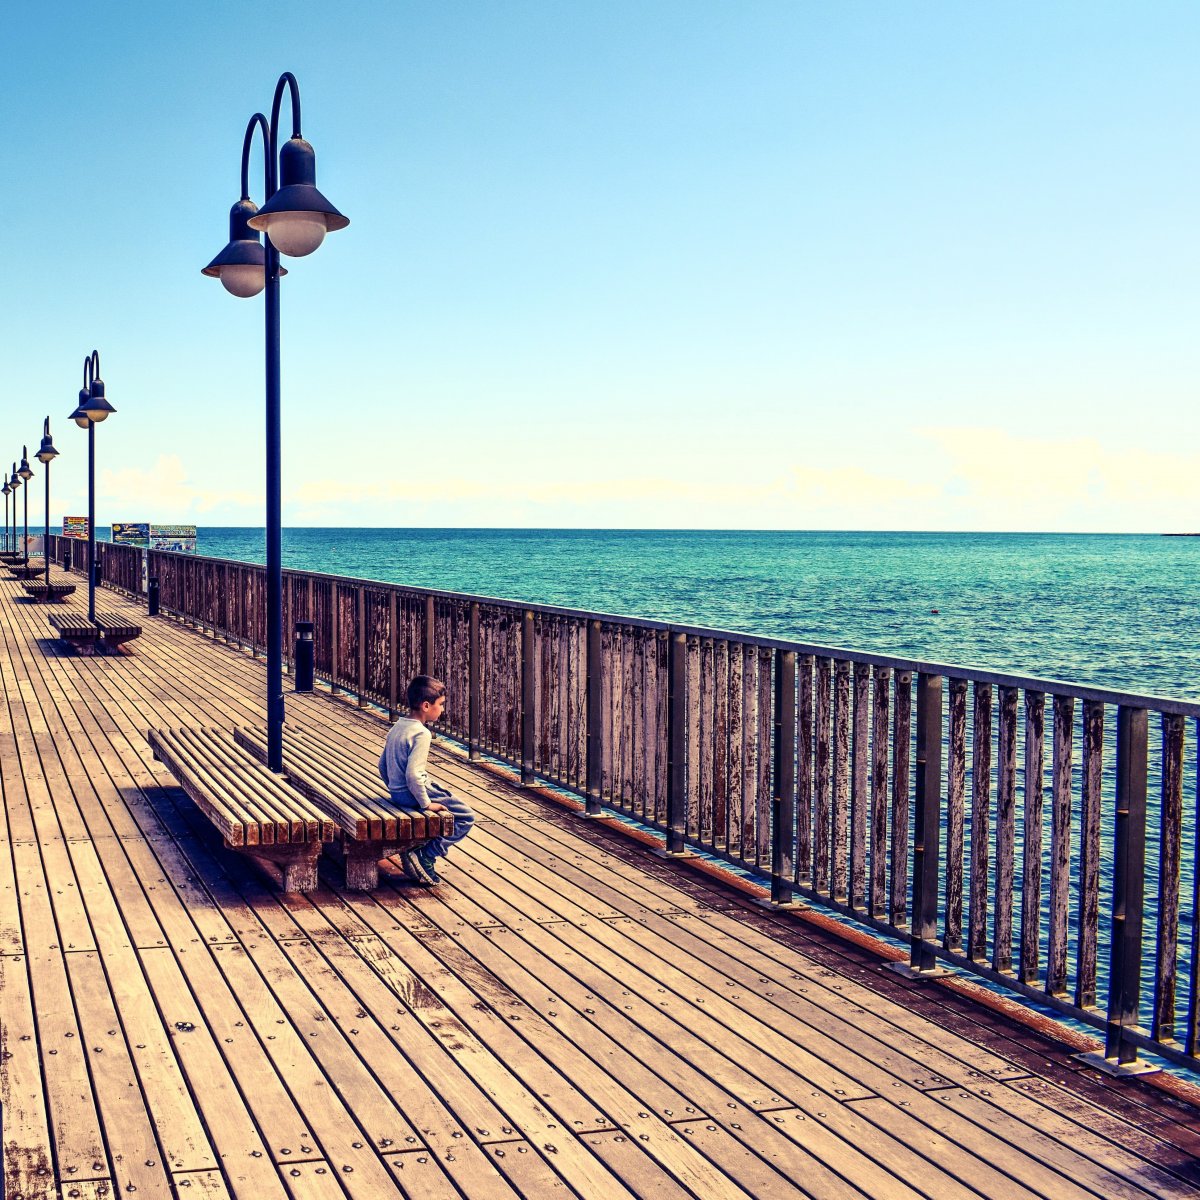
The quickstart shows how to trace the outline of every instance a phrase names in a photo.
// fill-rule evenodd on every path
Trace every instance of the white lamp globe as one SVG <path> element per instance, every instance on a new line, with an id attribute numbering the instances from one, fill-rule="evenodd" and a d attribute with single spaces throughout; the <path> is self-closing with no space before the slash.
<path id="1" fill-rule="evenodd" d="M 322 244 L 326 231 L 326 219 L 324 213 L 299 211 L 275 213 L 265 219 L 265 227 L 273 245 L 282 254 L 294 257 L 301 257 L 312 253 Z"/>
<path id="2" fill-rule="evenodd" d="M 265 286 L 265 267 L 261 264 L 229 264 L 221 267 L 219 278 L 224 288 L 231 294 L 240 298 L 250 298 L 260 293 Z"/>

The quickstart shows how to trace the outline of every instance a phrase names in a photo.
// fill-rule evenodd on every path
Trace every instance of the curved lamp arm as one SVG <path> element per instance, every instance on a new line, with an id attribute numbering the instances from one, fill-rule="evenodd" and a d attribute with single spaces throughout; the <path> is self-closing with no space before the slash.
<path id="1" fill-rule="evenodd" d="M 302 138 L 301 125 L 301 108 L 298 84 L 292 72 L 284 72 L 277 82 L 272 105 L 270 128 L 270 156 L 273 166 L 278 160 L 279 119 L 283 96 L 285 88 L 290 91 L 292 115 L 292 138 Z"/>
<path id="2" fill-rule="evenodd" d="M 241 158 L 241 199 L 249 202 L 249 160 L 255 129 L 260 128 L 263 134 L 264 154 L 264 173 L 267 198 L 272 194 L 275 184 L 275 171 L 274 156 L 271 150 L 271 139 L 269 126 L 263 114 L 256 112 L 249 120 L 245 133 Z"/>

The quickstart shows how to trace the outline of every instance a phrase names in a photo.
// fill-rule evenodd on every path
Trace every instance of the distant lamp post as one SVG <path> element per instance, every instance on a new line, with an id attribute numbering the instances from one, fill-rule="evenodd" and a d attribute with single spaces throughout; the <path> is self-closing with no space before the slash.
<path id="1" fill-rule="evenodd" d="M 230 211 L 230 242 L 201 272 L 219 279 L 228 292 L 245 299 L 266 290 L 266 486 L 267 764 L 274 772 L 282 771 L 282 733 L 285 713 L 282 680 L 282 619 L 279 277 L 286 273 L 279 265 L 279 253 L 298 258 L 318 249 L 327 232 L 344 228 L 350 222 L 315 188 L 315 150 L 302 136 L 299 90 L 294 75 L 284 72 L 276 86 L 269 124 L 261 113 L 254 113 L 245 130 L 241 160 L 241 197 Z M 249 156 L 256 128 L 262 132 L 264 144 L 264 204 L 259 210 L 249 198 Z M 280 113 L 285 91 L 291 92 L 292 136 L 279 146 Z M 258 240 L 260 230 L 269 235 L 265 245 Z"/>
<path id="2" fill-rule="evenodd" d="M 55 448 L 51 438 L 49 416 L 44 419 L 44 433 L 36 457 L 45 466 L 45 512 L 43 554 L 44 562 L 44 577 L 48 587 L 50 583 L 50 556 L 49 547 L 50 525 L 50 462 L 60 454 Z"/>
<path id="3" fill-rule="evenodd" d="M 23 564 L 27 572 L 29 565 L 28 540 L 28 496 L 29 488 L 25 485 L 24 492 L 24 531 L 23 554 Z M 23 483 L 27 485 L 33 474 L 28 462 L 27 446 L 23 446 L 22 460 L 17 472 Z"/>
<path id="4" fill-rule="evenodd" d="M 12 544 L 10 536 L 9 497 L 13 490 L 5 477 L 3 486 L 0 490 L 3 494 L 5 499 L 5 526 L 4 533 L 5 553 L 12 553 Z"/>
<path id="5" fill-rule="evenodd" d="M 8 482 L 12 497 L 12 549 L 15 554 L 19 554 L 17 531 L 17 493 L 22 483 L 15 460 L 12 465 L 12 472 Z"/>
<path id="6" fill-rule="evenodd" d="M 79 403 L 69 417 L 79 426 L 88 430 L 88 492 L 89 496 L 88 521 L 88 615 L 90 621 L 95 622 L 95 587 L 96 579 L 95 562 L 95 426 L 116 411 L 105 399 L 105 386 L 99 375 L 100 365 L 98 351 L 94 351 L 85 361 L 83 387 L 79 393 Z"/>

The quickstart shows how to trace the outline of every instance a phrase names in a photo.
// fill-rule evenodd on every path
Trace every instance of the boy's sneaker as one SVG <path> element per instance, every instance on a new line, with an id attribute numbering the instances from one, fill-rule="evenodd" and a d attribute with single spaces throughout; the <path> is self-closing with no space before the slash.
<path id="1" fill-rule="evenodd" d="M 440 877 L 436 869 L 436 856 L 423 847 L 415 852 L 414 856 L 425 881 L 430 884 L 436 884 L 440 882 Z"/>
<path id="2" fill-rule="evenodd" d="M 401 853 L 399 857 L 406 876 L 410 881 L 418 883 L 429 883 L 428 879 L 421 869 L 415 850 L 409 850 Z"/>

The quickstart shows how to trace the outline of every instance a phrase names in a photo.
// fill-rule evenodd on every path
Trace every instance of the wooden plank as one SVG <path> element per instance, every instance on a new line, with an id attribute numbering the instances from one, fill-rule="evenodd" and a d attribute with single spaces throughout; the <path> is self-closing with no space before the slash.
<path id="1" fill-rule="evenodd" d="M 966 952 L 969 957 L 978 961 L 987 960 L 987 923 L 990 876 L 989 867 L 989 834 L 991 799 L 992 701 L 992 685 L 978 682 L 973 685 L 971 817 L 970 834 L 970 859 L 971 867 L 969 925 Z"/>
<path id="2" fill-rule="evenodd" d="M 40 1068 L 38 1039 L 26 962 L 23 955 L 0 955 L 0 994 L 4 999 L 0 1012 L 0 1052 L 4 1057 L 4 1069 L 0 1071 L 0 1111 L 3 1115 L 3 1194 L 7 1196 L 35 1196 L 46 1194 L 53 1185 L 54 1153 Z"/>
<path id="3" fill-rule="evenodd" d="M 1183 818 L 1184 717 L 1165 713 L 1161 719 L 1162 768 L 1158 876 L 1158 911 L 1156 937 L 1154 1006 L 1151 1033 L 1159 1040 L 1174 1041 L 1176 1034 L 1176 1000 Z"/>
<path id="4" fill-rule="evenodd" d="M 1046 990 L 1053 995 L 1065 995 L 1067 986 L 1067 939 L 1069 923 L 1071 845 L 1073 724 L 1074 698 L 1055 694 L 1053 702 L 1053 756 L 1048 952 Z"/>
<path id="5" fill-rule="evenodd" d="M 908 889 L 910 844 L 909 831 L 910 788 L 910 768 L 912 749 L 912 672 L 898 669 L 894 674 L 893 749 L 889 914 L 892 925 L 905 928 L 908 921 Z"/>
<path id="6" fill-rule="evenodd" d="M 866 905 L 868 848 L 867 832 L 870 803 L 869 783 L 870 763 L 870 744 L 869 739 L 871 666 L 864 663 L 855 663 L 853 667 L 853 731 L 851 753 L 852 762 L 850 808 L 850 905 L 863 909 Z"/>
<path id="7" fill-rule="evenodd" d="M 1043 817 L 1044 797 L 1044 693 L 1026 689 L 1025 698 L 1026 718 L 1025 745 L 1022 896 L 1021 910 L 1020 965 L 1019 977 L 1023 983 L 1036 984 L 1040 976 L 1039 959 L 1041 919 Z"/>
<path id="8" fill-rule="evenodd" d="M 945 899 L 945 920 L 942 943 L 947 950 L 962 951 L 962 929 L 966 761 L 966 715 L 968 680 L 951 676 L 949 680 L 949 715 L 946 806 Z"/>
<path id="9" fill-rule="evenodd" d="M 812 885 L 817 891 L 828 893 L 831 881 L 832 743 L 830 697 L 832 665 L 828 657 L 817 657 L 815 663 L 813 723 L 814 777 L 813 800 L 814 819 L 813 840 L 813 868 Z"/>
<path id="10" fill-rule="evenodd" d="M 996 825 L 996 869 L 994 887 L 994 909 L 992 967 L 996 972 L 1009 972 L 1012 965 L 1012 900 L 1014 883 L 1016 763 L 1017 759 L 1017 688 L 1001 687 L 999 691 L 998 772 Z"/>
<path id="11" fill-rule="evenodd" d="M 848 898 L 848 856 L 847 852 L 851 765 L 850 760 L 850 684 L 851 662 L 839 658 L 834 665 L 833 729 L 832 740 L 832 803 L 830 817 L 830 860 L 831 866 L 830 895 L 844 904 Z"/>

